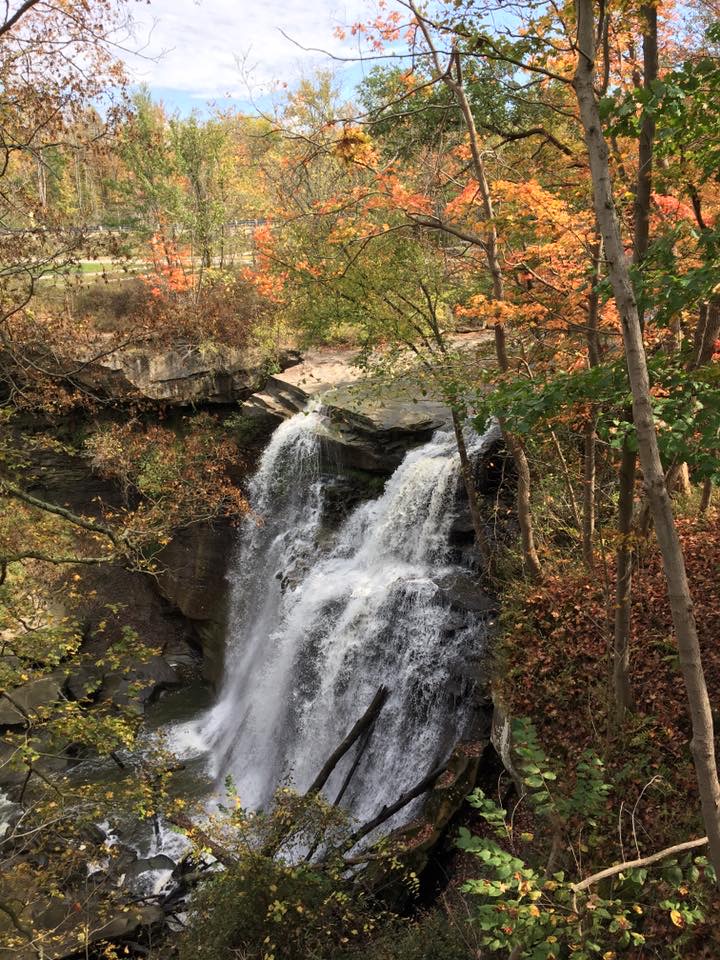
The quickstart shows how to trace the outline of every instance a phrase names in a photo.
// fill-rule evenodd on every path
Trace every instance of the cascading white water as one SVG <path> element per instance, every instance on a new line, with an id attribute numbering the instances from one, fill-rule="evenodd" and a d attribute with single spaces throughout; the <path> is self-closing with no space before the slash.
<path id="1" fill-rule="evenodd" d="M 300 790 L 306 789 L 335 747 L 366 708 L 382 683 L 391 691 L 343 800 L 359 820 L 367 819 L 420 779 L 465 732 L 471 713 L 471 699 L 457 685 L 469 685 L 464 663 L 482 649 L 487 628 L 480 616 L 451 609 L 437 583 L 451 574 L 449 536 L 454 514 L 459 465 L 453 435 L 439 431 L 430 442 L 408 454 L 387 483 L 383 495 L 356 508 L 332 537 L 323 532 L 323 483 L 319 460 L 327 424 L 318 409 L 289 419 L 274 432 L 249 491 L 253 514 L 245 521 L 234 565 L 225 681 L 215 708 L 184 734 L 185 746 L 209 752 L 215 777 L 232 776 L 245 807 L 265 805 L 278 785 L 288 780 Z M 352 750 L 330 779 L 325 792 L 332 799 L 353 760 Z M 469 438 L 471 452 L 496 438 L 493 430 L 484 437 Z"/>

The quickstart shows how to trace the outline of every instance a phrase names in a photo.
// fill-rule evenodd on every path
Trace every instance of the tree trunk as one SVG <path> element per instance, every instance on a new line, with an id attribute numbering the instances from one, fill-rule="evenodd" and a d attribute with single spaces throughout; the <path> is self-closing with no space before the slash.
<path id="1" fill-rule="evenodd" d="M 572 479 L 569 468 L 557 435 L 553 429 L 550 429 L 550 436 L 557 454 L 561 473 L 567 490 L 568 500 L 575 525 L 578 530 L 582 529 L 582 522 Z"/>
<path id="2" fill-rule="evenodd" d="M 448 73 L 446 81 L 455 95 L 462 112 L 469 135 L 473 165 L 479 187 L 488 224 L 484 249 L 492 280 L 494 300 L 504 301 L 504 283 L 497 250 L 497 234 L 495 226 L 492 199 L 479 146 L 479 142 L 472 112 L 461 79 L 456 82 L 451 80 Z M 531 478 L 528 460 L 522 441 L 510 432 L 504 419 L 498 418 L 506 445 L 513 458 L 517 475 L 517 510 L 525 567 L 531 577 L 541 578 L 542 570 L 534 539 L 534 527 L 531 504 Z M 496 322 L 494 329 L 496 357 L 500 371 L 506 372 L 509 366 L 504 323 Z"/>
<path id="3" fill-rule="evenodd" d="M 614 726 L 618 730 L 622 725 L 626 711 L 634 711 L 635 705 L 630 678 L 630 643 L 632 614 L 631 610 L 633 566 L 633 514 L 637 456 L 636 451 L 625 442 L 622 450 L 619 474 L 618 543 L 616 554 L 616 589 L 613 658 Z"/>
<path id="4" fill-rule="evenodd" d="M 596 442 L 597 408 L 594 403 L 590 409 L 588 420 L 584 433 L 583 456 L 583 503 L 582 534 L 583 558 L 589 570 L 594 569 L 595 497 L 596 473 Z M 599 238 L 593 248 L 593 281 L 588 300 L 587 346 L 588 350 L 588 363 L 591 368 L 597 367 L 601 360 L 601 350 L 599 334 L 599 286 L 601 268 L 602 242 Z"/>
<path id="5" fill-rule="evenodd" d="M 634 552 L 632 535 L 635 480 L 637 469 L 637 452 L 630 449 L 627 440 L 623 444 L 619 477 L 618 544 L 616 555 L 616 611 L 614 629 L 613 668 L 613 684 L 615 705 L 614 728 L 621 729 L 626 711 L 635 709 L 630 676 L 630 659 L 632 584 Z M 634 206 L 633 262 L 638 267 L 644 262 L 649 243 L 649 232 L 655 121 L 651 114 L 644 113 L 641 122 L 638 153 L 638 170 Z M 653 6 L 643 5 L 640 10 L 645 22 L 643 37 L 643 84 L 646 89 L 657 78 L 658 68 L 657 29 L 657 12 Z M 643 311 L 639 309 L 638 320 L 641 331 L 644 325 Z"/>
<path id="6" fill-rule="evenodd" d="M 692 367 L 697 368 L 710 362 L 715 350 L 715 344 L 720 336 L 720 297 L 716 297 L 701 307 L 697 326 L 695 330 Z"/>
<path id="7" fill-rule="evenodd" d="M 493 299 L 502 302 L 505 298 L 503 273 L 499 258 L 497 236 L 492 198 L 471 106 L 467 97 L 462 76 L 460 59 L 455 50 L 451 53 L 449 63 L 444 67 L 430 32 L 428 23 L 414 0 L 409 0 L 408 5 L 415 17 L 430 51 L 437 77 L 445 84 L 454 96 L 462 115 L 468 133 L 473 171 L 477 180 L 486 224 L 484 241 L 482 245 L 492 282 Z M 530 498 L 531 480 L 528 461 L 522 442 L 508 432 L 506 422 L 497 418 L 507 447 L 513 457 L 518 478 L 517 499 L 517 508 L 525 566 L 532 577 L 540 578 L 542 571 L 534 540 L 534 530 Z M 508 362 L 504 324 L 498 320 L 495 324 L 495 346 L 498 365 L 502 371 L 508 370 Z"/>
<path id="8" fill-rule="evenodd" d="M 713 484 L 711 479 L 707 478 L 704 482 L 701 496 L 701 500 L 699 509 L 701 516 L 708 512 L 712 499 Z"/>
<path id="9" fill-rule="evenodd" d="M 584 561 L 589 570 L 594 570 L 595 496 L 596 474 L 596 417 L 593 410 L 585 426 L 583 452 L 583 499 L 582 522 L 582 549 Z"/>
<path id="10" fill-rule="evenodd" d="M 603 134 L 593 84 L 595 70 L 596 34 L 592 0 L 576 0 L 578 58 L 574 81 L 591 169 L 596 217 L 604 243 L 610 279 L 620 319 L 633 404 L 633 420 L 636 428 L 640 460 L 651 505 L 657 538 L 660 546 L 681 666 L 685 683 L 693 731 L 692 748 L 704 821 L 709 842 L 710 858 L 720 884 L 720 794 L 715 753 L 713 721 L 682 548 L 675 523 L 660 456 L 650 394 L 650 387 L 640 321 L 615 205 L 609 169 L 608 150 Z"/>
<path id="11" fill-rule="evenodd" d="M 471 463 L 468 456 L 460 418 L 455 409 L 452 409 L 452 420 L 460 462 L 461 473 L 469 504 L 469 508 L 478 551 L 485 567 L 489 570 L 490 564 L 490 549 L 483 521 Z"/>
<path id="12" fill-rule="evenodd" d="M 692 487 L 690 479 L 688 463 L 684 462 L 678 465 L 674 482 L 674 492 L 681 497 L 688 497 L 692 492 Z"/>
<path id="13" fill-rule="evenodd" d="M 654 116 L 651 112 L 645 111 L 642 116 L 639 139 L 637 180 L 634 207 L 634 263 L 639 264 L 644 260 L 649 243 L 650 206 L 652 187 L 652 172 L 655 130 L 656 126 Z M 643 4 L 640 10 L 645 26 L 643 33 L 643 85 L 646 90 L 658 79 L 657 9 L 654 4 Z M 641 326 L 644 319 L 640 315 Z"/>
<path id="14" fill-rule="evenodd" d="M 513 457 L 517 475 L 517 510 L 520 529 L 524 562 L 527 572 L 535 579 L 542 577 L 542 569 L 534 541 L 534 528 L 531 505 L 531 481 L 529 465 L 523 445 L 507 428 L 506 424 L 502 418 L 498 418 L 499 423 L 508 449 Z"/>
<path id="15" fill-rule="evenodd" d="M 373 699 L 363 714 L 327 760 L 313 782 L 307 790 L 306 795 L 320 792 L 325 785 L 338 763 L 350 749 L 353 745 L 375 722 L 389 696 L 389 689 L 382 684 L 378 689 Z"/>

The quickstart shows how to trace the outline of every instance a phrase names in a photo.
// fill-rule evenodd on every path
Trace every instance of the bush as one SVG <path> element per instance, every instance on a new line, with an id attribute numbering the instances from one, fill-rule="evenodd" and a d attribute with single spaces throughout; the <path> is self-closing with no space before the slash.
<path id="1" fill-rule="evenodd" d="M 316 794 L 300 795 L 287 788 L 280 788 L 268 810 L 254 814 L 243 809 L 235 796 L 235 809 L 225 809 L 221 818 L 207 827 L 227 853 L 226 868 L 202 886 L 193 900 L 189 926 L 180 943 L 180 960 L 226 960 L 235 956 L 248 960 L 304 960 L 334 957 L 335 953 L 350 950 L 353 944 L 367 941 L 388 917 L 350 876 L 341 852 L 349 830 L 346 815 Z M 306 860 L 307 850 L 324 853 L 310 864 Z"/>
<path id="2" fill-rule="evenodd" d="M 371 906 L 360 893 L 332 872 L 304 864 L 288 865 L 259 854 L 248 854 L 240 865 L 220 874 L 204 886 L 195 901 L 191 926 L 181 943 L 180 960 L 224 960 L 237 955 L 248 960 L 304 960 L 333 956 L 335 952 L 354 941 L 366 940 L 376 927 L 378 919 Z"/>
<path id="3" fill-rule="evenodd" d="M 418 920 L 410 922 L 397 921 L 386 925 L 380 935 L 361 949 L 339 956 L 336 960 L 352 960 L 362 954 L 362 960 L 465 960 L 477 954 L 477 938 L 471 924 L 466 920 L 436 911 L 427 914 Z"/>

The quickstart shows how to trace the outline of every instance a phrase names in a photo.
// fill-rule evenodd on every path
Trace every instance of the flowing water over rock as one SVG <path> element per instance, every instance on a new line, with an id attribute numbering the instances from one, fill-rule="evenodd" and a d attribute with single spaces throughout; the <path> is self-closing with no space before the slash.
<path id="1" fill-rule="evenodd" d="M 481 653 L 488 627 L 482 613 L 453 610 L 441 585 L 459 571 L 452 561 L 449 532 L 456 514 L 459 465 L 452 434 L 439 431 L 428 444 L 411 451 L 388 481 L 382 495 L 355 508 L 338 530 L 328 534 L 323 518 L 324 480 L 320 460 L 329 425 L 318 408 L 281 423 L 266 449 L 249 493 L 253 514 L 245 522 L 234 564 L 225 679 L 216 705 L 196 723 L 176 728 L 170 739 L 179 753 L 207 752 L 215 778 L 231 775 L 246 807 L 265 805 L 279 783 L 290 781 L 299 790 L 307 789 L 328 757 L 384 684 L 390 692 L 343 800 L 358 819 L 368 819 L 447 757 L 455 741 L 468 734 L 473 712 L 472 684 L 466 662 Z M 324 792 L 333 800 L 354 758 L 353 750 L 339 765 Z M 468 437 L 472 453 L 496 439 L 495 430 L 483 437 Z"/>

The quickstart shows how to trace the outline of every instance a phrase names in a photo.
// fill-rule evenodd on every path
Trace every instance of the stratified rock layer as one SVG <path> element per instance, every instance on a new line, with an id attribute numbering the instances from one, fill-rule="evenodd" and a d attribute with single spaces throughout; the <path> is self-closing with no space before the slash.
<path id="1" fill-rule="evenodd" d="M 100 345 L 96 345 L 85 357 L 67 362 L 68 376 L 86 389 L 119 402 L 148 400 L 176 406 L 226 404 L 243 400 L 262 386 L 265 374 L 265 361 L 259 352 L 225 345 L 199 346 L 177 343 L 166 347 L 139 346 L 105 351 L 104 355 Z M 300 355 L 292 350 L 283 350 L 276 360 L 281 370 L 300 360 Z"/>
<path id="2" fill-rule="evenodd" d="M 417 376 L 398 377 L 389 385 L 368 375 L 356 364 L 358 355 L 350 351 L 324 351 L 309 352 L 301 362 L 269 377 L 262 391 L 254 393 L 242 405 L 243 416 L 261 422 L 269 432 L 282 421 L 305 409 L 312 400 L 319 401 L 334 425 L 327 441 L 328 452 L 344 467 L 386 473 L 396 468 L 409 448 L 429 440 L 435 430 L 450 426 L 450 409 L 434 395 L 432 386 Z M 453 345 L 471 354 L 488 341 L 487 332 L 457 335 Z"/>

